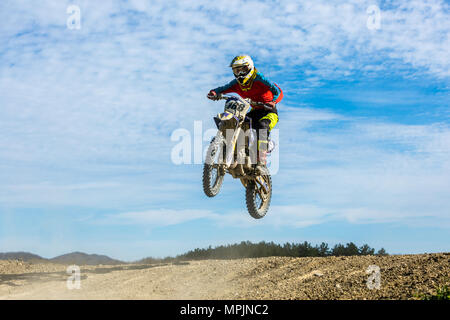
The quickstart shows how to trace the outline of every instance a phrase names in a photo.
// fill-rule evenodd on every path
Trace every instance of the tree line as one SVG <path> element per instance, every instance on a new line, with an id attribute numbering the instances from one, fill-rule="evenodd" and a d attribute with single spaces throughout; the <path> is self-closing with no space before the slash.
<path id="1" fill-rule="evenodd" d="M 314 246 L 306 241 L 302 243 L 291 243 L 277 244 L 273 242 L 265 242 L 253 243 L 249 241 L 243 241 L 238 244 L 221 245 L 214 247 L 210 246 L 203 249 L 197 248 L 175 257 L 167 257 L 163 259 L 146 258 L 140 261 L 144 263 L 161 262 L 192 260 L 215 259 L 228 259 L 251 258 L 276 256 L 295 257 L 316 257 L 339 256 L 370 255 L 388 255 L 383 247 L 375 253 L 375 249 L 366 244 L 359 247 L 352 242 L 345 244 L 337 244 L 330 248 L 328 244 L 323 242 L 319 245 Z"/>

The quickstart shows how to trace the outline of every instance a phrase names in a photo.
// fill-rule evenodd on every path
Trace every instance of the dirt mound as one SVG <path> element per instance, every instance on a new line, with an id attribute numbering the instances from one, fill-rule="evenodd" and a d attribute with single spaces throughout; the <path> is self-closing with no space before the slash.
<path id="1" fill-rule="evenodd" d="M 448 284 L 450 277 L 450 254 L 440 254 L 381 256 L 302 258 L 270 258 L 264 259 L 252 269 L 240 273 L 241 279 L 248 278 L 244 282 L 245 288 L 237 298 L 253 299 L 410 299 L 419 293 L 433 293 L 438 285 Z M 377 269 L 379 277 L 378 286 L 376 281 Z"/>
<path id="2" fill-rule="evenodd" d="M 418 293 L 435 293 L 436 287 L 449 284 L 450 274 L 450 253 L 438 253 L 434 254 L 410 255 L 306 258 L 273 257 L 248 259 L 191 261 L 175 264 L 136 264 L 105 266 L 80 266 L 80 289 L 69 289 L 66 282 L 71 275 L 67 273 L 67 266 L 58 264 L 36 264 L 19 261 L 0 261 L 0 299 L 275 299 L 279 300 L 292 299 L 414 299 Z"/>

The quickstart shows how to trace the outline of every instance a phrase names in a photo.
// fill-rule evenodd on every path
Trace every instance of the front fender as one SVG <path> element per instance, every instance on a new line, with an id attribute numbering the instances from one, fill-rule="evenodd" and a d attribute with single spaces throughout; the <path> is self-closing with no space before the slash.
<path id="1" fill-rule="evenodd" d="M 216 116 L 213 118 L 218 129 L 220 129 L 220 125 L 222 121 L 226 121 L 229 120 L 234 117 L 234 115 L 230 113 L 226 112 L 222 113 L 220 113 Z"/>

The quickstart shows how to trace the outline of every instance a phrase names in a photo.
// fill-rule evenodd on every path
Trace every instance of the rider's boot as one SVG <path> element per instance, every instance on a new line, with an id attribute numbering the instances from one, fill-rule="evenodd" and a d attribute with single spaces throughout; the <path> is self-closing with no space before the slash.
<path id="1" fill-rule="evenodd" d="M 267 148 L 268 142 L 264 140 L 259 140 L 258 143 L 258 155 L 257 160 L 256 173 L 258 174 L 262 174 L 262 171 L 263 173 L 267 163 Z"/>

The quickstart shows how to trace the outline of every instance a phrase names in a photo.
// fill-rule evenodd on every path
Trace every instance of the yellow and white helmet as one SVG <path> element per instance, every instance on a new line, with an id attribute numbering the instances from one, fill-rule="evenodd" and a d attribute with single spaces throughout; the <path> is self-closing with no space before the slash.
<path id="1" fill-rule="evenodd" d="M 230 64 L 230 66 L 236 79 L 240 84 L 245 86 L 249 81 L 249 80 L 253 78 L 256 73 L 256 69 L 255 69 L 253 61 L 250 56 L 246 55 L 241 55 L 235 57 Z"/>

